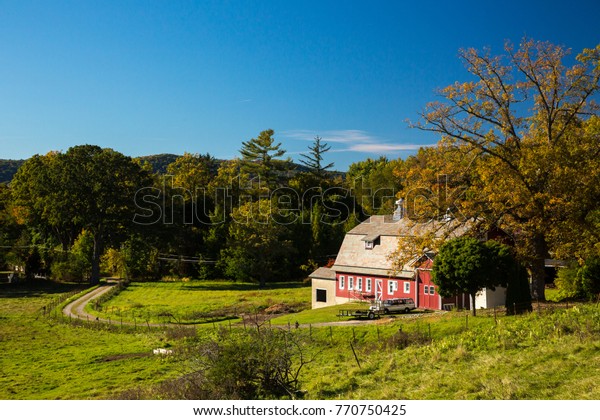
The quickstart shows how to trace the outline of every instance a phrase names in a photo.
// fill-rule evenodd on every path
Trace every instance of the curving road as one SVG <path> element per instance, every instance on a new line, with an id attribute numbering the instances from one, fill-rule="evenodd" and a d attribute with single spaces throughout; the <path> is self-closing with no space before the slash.
<path id="1" fill-rule="evenodd" d="M 98 298 L 109 291 L 118 284 L 118 281 L 106 285 L 100 286 L 65 306 L 62 311 L 65 316 L 91 322 L 99 322 L 111 324 L 116 324 L 115 320 L 111 320 L 107 318 L 96 317 L 86 312 L 85 307 L 89 302 Z M 174 324 L 168 324 L 146 323 L 145 325 L 149 327 L 157 327 L 174 326 Z M 121 321 L 118 325 L 126 325 L 130 326 L 137 325 L 141 326 L 141 323 L 125 322 Z"/>
<path id="2" fill-rule="evenodd" d="M 109 291 L 113 287 L 117 284 L 109 284 L 102 286 L 100 286 L 92 291 L 80 297 L 74 301 L 66 305 L 63 309 L 63 314 L 69 317 L 73 317 L 84 320 L 89 320 L 92 316 L 85 311 L 85 307 L 90 301 L 98 298 Z M 98 321 L 109 322 L 109 319 L 98 319 Z"/>

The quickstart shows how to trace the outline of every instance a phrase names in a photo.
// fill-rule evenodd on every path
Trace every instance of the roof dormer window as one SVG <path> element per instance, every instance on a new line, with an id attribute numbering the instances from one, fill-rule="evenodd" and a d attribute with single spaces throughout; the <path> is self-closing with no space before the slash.
<path id="1" fill-rule="evenodd" d="M 370 250 L 372 249 L 376 246 L 380 244 L 380 235 L 368 235 L 364 237 L 363 236 L 362 240 L 365 244 L 365 249 Z"/>

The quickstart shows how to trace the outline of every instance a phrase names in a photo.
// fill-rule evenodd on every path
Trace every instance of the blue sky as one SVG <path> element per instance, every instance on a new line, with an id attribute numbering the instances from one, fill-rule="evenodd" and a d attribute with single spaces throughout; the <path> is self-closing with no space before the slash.
<path id="1" fill-rule="evenodd" d="M 514 1 L 493 2 L 471 1 L 276 1 L 52 1 L 0 0 L 0 158 L 24 158 L 80 144 L 97 144 L 133 156 L 161 153 L 209 153 L 219 158 L 237 157 L 241 144 L 271 127 L 293 160 L 305 151 L 316 134 L 333 147 L 327 156 L 339 170 L 345 170 L 350 163 L 385 154 L 391 158 L 415 153 L 417 146 L 436 143 L 437 137 L 407 127 L 407 119 L 416 120 L 418 111 L 435 98 L 434 90 L 468 77 L 456 55 L 459 47 L 488 47 L 501 54 L 505 39 L 518 43 L 523 36 L 565 45 L 576 53 L 600 43 L 600 2 Z"/>

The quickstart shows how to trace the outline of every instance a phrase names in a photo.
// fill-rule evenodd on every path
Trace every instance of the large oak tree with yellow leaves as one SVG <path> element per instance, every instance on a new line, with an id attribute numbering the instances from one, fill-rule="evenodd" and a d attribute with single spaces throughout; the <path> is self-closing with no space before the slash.
<path id="1" fill-rule="evenodd" d="M 421 199 L 422 214 L 449 212 L 454 219 L 460 219 L 482 229 L 497 225 L 513 239 L 521 259 L 528 262 L 532 278 L 532 297 L 543 301 L 545 283 L 544 262 L 549 256 L 585 258 L 591 254 L 600 252 L 600 209 L 600 125 L 599 108 L 594 99 L 600 88 L 600 46 L 584 50 L 573 59 L 567 49 L 550 43 L 524 39 L 517 48 L 507 42 L 504 55 L 492 55 L 489 50 L 466 49 L 459 52 L 470 76 L 468 81 L 451 85 L 439 91 L 440 100 L 427 105 L 415 127 L 441 134 L 439 148 L 424 151 L 398 169 L 405 179 L 404 194 L 414 196 L 408 203 L 418 203 L 417 196 Z M 416 193 L 421 189 L 428 193 Z"/>

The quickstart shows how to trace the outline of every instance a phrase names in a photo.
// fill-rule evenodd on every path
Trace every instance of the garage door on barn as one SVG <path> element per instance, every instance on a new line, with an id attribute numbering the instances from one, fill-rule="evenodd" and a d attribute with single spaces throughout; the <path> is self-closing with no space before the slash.
<path id="1" fill-rule="evenodd" d="M 420 308 L 437 310 L 440 309 L 440 297 L 437 291 L 437 287 L 431 282 L 431 272 L 428 270 L 418 270 L 418 307 Z"/>

